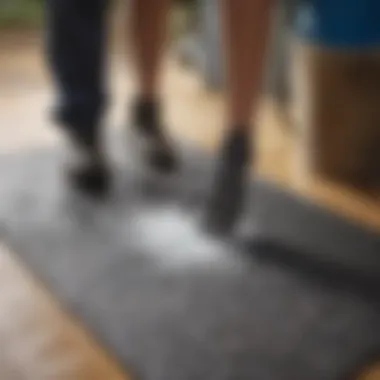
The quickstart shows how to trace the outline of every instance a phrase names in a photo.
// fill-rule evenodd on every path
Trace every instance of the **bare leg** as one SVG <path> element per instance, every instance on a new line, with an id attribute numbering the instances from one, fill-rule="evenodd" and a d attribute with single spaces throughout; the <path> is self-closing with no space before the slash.
<path id="1" fill-rule="evenodd" d="M 273 0 L 223 0 L 224 5 L 222 13 L 226 45 L 227 75 L 228 94 L 227 119 L 228 125 L 235 129 L 241 129 L 246 130 L 250 129 L 250 121 L 252 116 L 252 112 L 256 111 L 257 98 L 260 94 L 262 78 L 262 67 L 264 59 L 267 40 L 269 33 L 270 16 Z"/>
<path id="2" fill-rule="evenodd" d="M 158 96 L 158 80 L 160 72 L 160 67 L 166 42 L 166 38 L 168 13 L 171 1 L 169 0 L 134 0 L 133 25 L 133 39 L 137 65 L 137 73 L 139 81 L 139 97 L 146 99 L 151 99 L 155 100 Z"/>
<path id="3" fill-rule="evenodd" d="M 146 156 L 148 163 L 156 169 L 162 171 L 171 171 L 175 165 L 175 161 L 174 154 L 167 140 L 161 124 L 160 115 L 160 103 L 159 79 L 163 53 L 165 48 L 168 12 L 170 7 L 171 0 L 134 0 L 133 29 L 133 40 L 136 56 L 138 83 L 139 85 L 135 107 L 134 123 L 140 133 L 141 137 L 148 137 L 145 142 L 147 147 Z"/>
<path id="4" fill-rule="evenodd" d="M 261 88 L 262 70 L 265 54 L 266 44 L 270 29 L 270 18 L 273 2 L 272 0 L 223 0 L 222 18 L 225 34 L 225 43 L 226 49 L 228 98 L 227 109 L 227 120 L 228 129 L 226 139 L 222 151 L 220 167 L 216 175 L 214 192 L 208 217 L 211 228 L 224 232 L 232 228 L 240 213 L 244 196 L 244 184 L 246 177 L 246 170 L 250 155 L 250 148 L 249 144 L 251 129 L 251 117 L 255 115 Z"/>

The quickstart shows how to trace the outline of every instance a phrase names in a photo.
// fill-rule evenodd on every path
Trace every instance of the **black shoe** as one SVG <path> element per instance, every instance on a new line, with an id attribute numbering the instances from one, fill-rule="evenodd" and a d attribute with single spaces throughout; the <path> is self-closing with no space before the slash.
<path id="1" fill-rule="evenodd" d="M 134 127 L 141 143 L 143 152 L 143 159 L 151 168 L 160 173 L 169 174 L 177 170 L 179 165 L 172 145 L 169 141 L 160 122 L 159 111 L 158 105 L 155 102 L 141 101 L 136 104 L 134 112 Z"/>
<path id="2" fill-rule="evenodd" d="M 221 155 L 214 182 L 206 216 L 206 227 L 209 232 L 217 234 L 225 234 L 231 232 L 240 218 L 244 203 L 248 179 L 250 141 L 248 134 L 243 132 L 233 134 L 228 137 L 222 149 Z"/>
<path id="3" fill-rule="evenodd" d="M 111 180 L 110 173 L 105 156 L 100 147 L 100 140 L 92 133 L 87 136 L 71 134 L 70 139 L 71 147 L 69 154 L 67 165 L 67 177 L 72 186 L 77 190 L 88 196 L 96 198 L 102 198 L 109 192 Z"/>

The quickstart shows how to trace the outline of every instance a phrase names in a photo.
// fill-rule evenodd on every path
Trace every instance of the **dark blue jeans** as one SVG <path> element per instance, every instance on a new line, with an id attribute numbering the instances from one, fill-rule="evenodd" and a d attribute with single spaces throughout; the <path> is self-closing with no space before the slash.
<path id="1" fill-rule="evenodd" d="M 79 133 L 87 133 L 93 130 L 98 124 L 105 107 L 106 95 L 105 68 L 105 46 L 107 39 L 107 18 L 108 0 L 46 0 L 47 32 L 47 53 L 53 77 L 57 90 L 57 102 L 55 116 L 60 125 L 66 128 L 73 129 Z"/>

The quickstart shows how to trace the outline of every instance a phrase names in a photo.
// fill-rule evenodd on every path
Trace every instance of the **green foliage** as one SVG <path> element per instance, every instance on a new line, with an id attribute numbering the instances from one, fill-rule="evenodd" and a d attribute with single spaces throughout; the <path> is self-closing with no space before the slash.
<path id="1" fill-rule="evenodd" d="M 199 0 L 175 0 L 178 1 L 176 2 L 185 6 L 195 6 L 198 1 Z"/>
<path id="2" fill-rule="evenodd" d="M 43 0 L 0 0 L 0 27 L 32 27 L 36 26 L 40 24 L 42 18 L 42 14 Z"/>
<path id="3" fill-rule="evenodd" d="M 0 0 L 0 27 L 30 27 L 37 26 L 40 24 L 42 17 L 42 11 L 44 0 Z M 186 12 L 184 13 L 193 12 L 199 0 L 175 0 L 176 4 Z"/>
<path id="4" fill-rule="evenodd" d="M 171 36 L 175 39 L 189 32 L 194 30 L 196 24 L 197 18 L 197 6 L 200 0 L 176 0 L 173 8 L 171 20 Z"/>

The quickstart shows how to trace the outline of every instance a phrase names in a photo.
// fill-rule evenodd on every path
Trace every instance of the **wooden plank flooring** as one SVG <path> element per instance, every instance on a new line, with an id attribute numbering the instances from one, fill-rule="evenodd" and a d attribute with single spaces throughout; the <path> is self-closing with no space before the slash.
<path id="1" fill-rule="evenodd" d="M 0 246 L 0 379 L 5 380 L 100 380 L 108 379 L 113 380 L 128 379 L 108 355 L 82 327 L 79 323 L 66 314 L 52 297 L 17 261 L 14 256 L 4 246 Z"/>
<path id="2" fill-rule="evenodd" d="M 115 362 L 96 342 L 80 324 L 65 312 L 44 287 L 23 267 L 6 247 L 0 246 L 0 379 L 9 380 L 68 380 L 105 379 L 109 380 L 128 379 Z M 5 154 L 12 153 L 35 146 L 50 146 L 60 140 L 54 129 L 50 127 L 46 114 L 51 98 L 51 92 L 39 53 L 41 48 L 32 39 L 30 44 L 0 43 L 0 151 Z M 261 174 L 268 177 L 349 217 L 360 221 L 371 227 L 380 229 L 380 207 L 378 202 L 325 182 L 306 176 L 297 165 L 296 153 L 296 140 L 279 127 L 270 102 L 264 100 L 259 124 L 259 162 L 256 166 Z M 171 131 L 177 135 L 194 141 L 209 149 L 216 149 L 223 130 L 223 99 L 221 95 L 206 93 L 195 75 L 189 74 L 169 59 L 163 85 L 163 92 L 167 100 L 167 115 Z M 120 124 L 125 112 L 125 100 L 133 91 L 133 75 L 120 63 L 115 65 L 113 79 L 117 101 L 110 117 L 112 124 Z M 361 379 L 368 380 L 380 380 L 380 368 L 367 370 Z"/>

